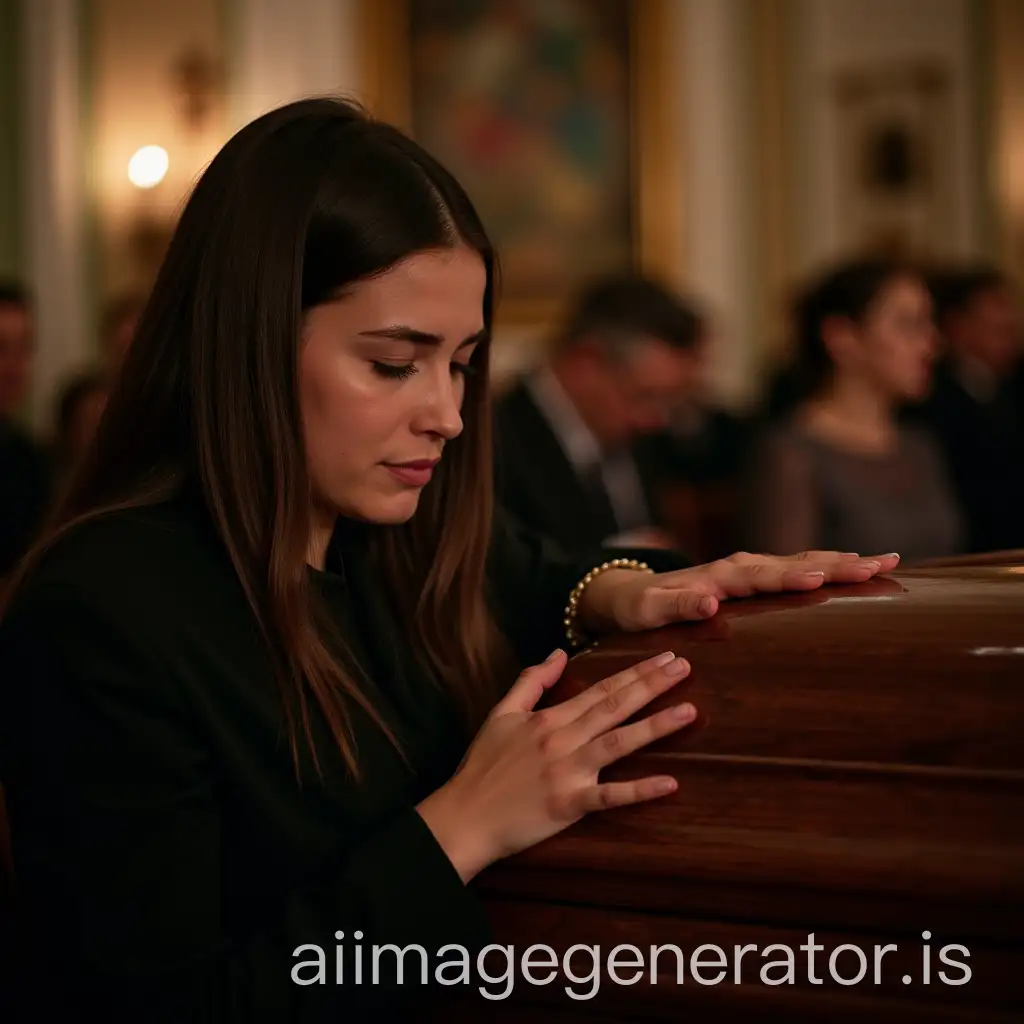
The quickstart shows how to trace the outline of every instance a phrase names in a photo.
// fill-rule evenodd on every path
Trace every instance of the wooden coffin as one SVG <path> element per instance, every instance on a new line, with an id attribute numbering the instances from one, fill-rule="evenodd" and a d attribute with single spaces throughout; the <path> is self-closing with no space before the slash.
<path id="1" fill-rule="evenodd" d="M 658 802 L 591 816 L 546 843 L 488 870 L 479 879 L 499 942 L 513 947 L 515 972 L 509 994 L 485 1001 L 476 982 L 459 997 L 445 999 L 439 1019 L 505 1021 L 631 1021 L 928 1022 L 1024 1021 L 1024 566 L 1005 564 L 906 570 L 864 585 L 731 602 L 710 622 L 609 639 L 574 659 L 551 697 L 558 702 L 635 661 L 671 648 L 694 666 L 684 692 L 699 707 L 699 723 L 616 767 L 617 777 L 669 772 L 680 780 L 679 792 Z M 574 944 L 600 948 L 574 954 L 569 970 L 540 985 Z M 534 951 L 532 972 L 521 969 L 522 954 L 539 943 L 555 952 Z M 490 958 L 492 977 L 500 978 L 507 962 Z M 650 711 L 682 697 L 680 686 Z M 484 988 L 501 994 L 506 982 Z"/>

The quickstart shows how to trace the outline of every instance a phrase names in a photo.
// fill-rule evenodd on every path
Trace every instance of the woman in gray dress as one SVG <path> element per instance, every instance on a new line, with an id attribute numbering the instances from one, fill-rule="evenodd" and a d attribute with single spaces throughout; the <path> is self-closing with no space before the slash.
<path id="1" fill-rule="evenodd" d="M 826 273 L 807 290 L 796 308 L 799 337 L 790 410 L 775 420 L 759 441 L 751 467 L 748 542 L 751 549 L 785 554 L 813 548 L 899 551 L 904 562 L 958 553 L 961 546 L 961 522 L 942 459 L 929 434 L 900 423 L 900 408 L 924 398 L 930 386 L 937 341 L 930 295 L 920 275 L 897 264 L 864 261 L 845 264 Z"/>

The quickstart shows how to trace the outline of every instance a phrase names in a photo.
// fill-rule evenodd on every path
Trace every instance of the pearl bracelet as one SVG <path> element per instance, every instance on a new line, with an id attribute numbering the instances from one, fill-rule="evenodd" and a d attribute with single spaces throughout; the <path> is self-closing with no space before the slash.
<path id="1" fill-rule="evenodd" d="M 584 638 L 575 626 L 579 603 L 583 593 L 588 584 L 599 575 L 611 569 L 626 569 L 649 573 L 655 573 L 646 563 L 636 559 L 622 558 L 616 558 L 605 562 L 589 571 L 576 585 L 570 595 L 565 611 L 564 624 L 567 638 L 570 645 L 577 648 L 583 644 Z"/>

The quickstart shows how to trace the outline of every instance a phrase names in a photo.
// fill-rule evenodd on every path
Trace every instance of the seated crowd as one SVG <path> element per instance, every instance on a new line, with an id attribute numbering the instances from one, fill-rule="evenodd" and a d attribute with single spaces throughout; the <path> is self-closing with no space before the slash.
<path id="1" fill-rule="evenodd" d="M 993 269 L 971 268 L 930 276 L 899 264 L 851 259 L 808 282 L 794 308 L 791 359 L 768 385 L 760 407 L 740 413 L 715 405 L 709 380 L 714 325 L 698 304 L 645 277 L 625 273 L 595 281 L 578 298 L 547 350 L 548 359 L 518 379 L 499 383 L 495 407 L 495 470 L 498 498 L 513 516 L 567 549 L 603 544 L 679 547 L 694 559 L 711 559 L 741 548 L 787 555 L 804 549 L 899 550 L 906 564 L 917 560 L 1024 547 L 1024 370 L 1015 297 L 1008 282 Z M 57 398 L 52 441 L 43 444 L 17 419 L 29 392 L 33 359 L 32 303 L 26 289 L 11 282 L 0 291 L 0 580 L 8 574 L 86 449 L 142 306 L 138 296 L 110 302 L 101 327 L 101 363 L 70 378 Z"/>

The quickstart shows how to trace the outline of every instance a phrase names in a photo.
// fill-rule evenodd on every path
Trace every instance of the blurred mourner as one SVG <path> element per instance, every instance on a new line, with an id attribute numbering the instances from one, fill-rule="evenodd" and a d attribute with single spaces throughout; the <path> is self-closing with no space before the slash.
<path id="1" fill-rule="evenodd" d="M 969 548 L 973 553 L 1024 547 L 1024 363 L 1020 349 L 1018 312 L 1009 283 L 995 271 L 984 268 L 946 275 L 935 286 L 937 315 L 944 351 L 937 372 L 934 390 L 923 411 L 929 427 L 941 443 L 967 523 Z"/>
<path id="2" fill-rule="evenodd" d="M 697 313 L 656 282 L 638 276 L 624 275 L 599 280 L 581 296 L 555 342 L 549 362 L 504 395 L 496 410 L 496 478 L 501 501 L 524 524 L 551 537 L 569 551 L 596 544 L 670 544 L 659 510 L 658 486 L 667 471 L 656 450 L 640 442 L 667 429 L 680 402 L 699 384 L 701 367 L 701 321 Z"/>

